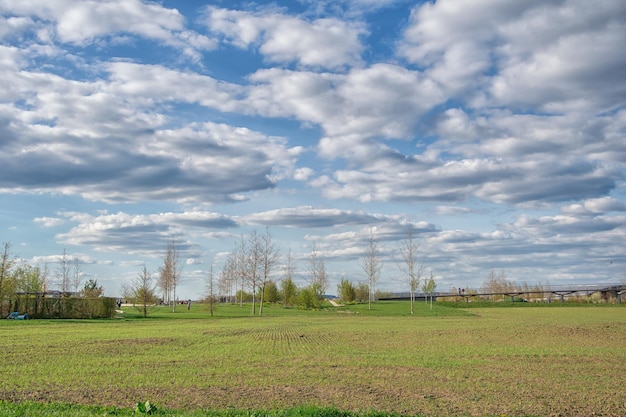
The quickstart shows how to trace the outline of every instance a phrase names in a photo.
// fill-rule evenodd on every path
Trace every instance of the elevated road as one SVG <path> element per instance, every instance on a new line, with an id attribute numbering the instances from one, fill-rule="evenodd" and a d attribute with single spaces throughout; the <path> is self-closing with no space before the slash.
<path id="1" fill-rule="evenodd" d="M 473 298 L 478 297 L 488 297 L 499 296 L 510 297 L 513 302 L 516 298 L 526 300 L 524 296 L 539 295 L 548 301 L 553 297 L 558 298 L 563 303 L 566 297 L 575 294 L 582 294 L 588 296 L 595 293 L 600 293 L 608 295 L 612 295 L 616 298 L 618 303 L 622 303 L 622 294 L 626 293 L 626 284 L 583 284 L 580 285 L 550 286 L 542 290 L 535 290 L 531 289 L 525 290 L 518 288 L 513 290 L 497 292 L 490 291 L 483 289 L 467 291 L 459 288 L 458 293 L 451 292 L 447 293 L 441 292 L 434 292 L 433 296 L 435 300 L 439 297 L 461 297 L 468 301 Z M 410 293 L 394 293 L 389 296 L 378 298 L 382 300 L 410 300 Z M 423 293 L 415 293 L 413 299 L 423 301 L 428 296 Z"/>

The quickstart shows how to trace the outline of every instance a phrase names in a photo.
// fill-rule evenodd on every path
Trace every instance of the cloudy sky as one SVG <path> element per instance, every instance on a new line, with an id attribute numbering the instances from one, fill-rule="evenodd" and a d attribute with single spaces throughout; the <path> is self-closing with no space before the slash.
<path id="1" fill-rule="evenodd" d="M 371 232 L 375 236 L 384 265 L 378 288 L 396 291 L 407 290 L 397 263 L 398 247 L 412 229 L 428 271 L 433 270 L 439 289 L 479 287 L 491 270 L 502 271 L 512 280 L 555 285 L 619 282 L 626 278 L 626 3 L 622 0 L 440 0 L 431 2 L 397 0 L 171 1 L 110 0 L 0 0 L 0 241 L 10 242 L 15 255 L 53 270 L 62 251 L 82 261 L 85 278 L 96 278 L 112 297 L 145 266 L 156 272 L 169 241 L 178 241 L 184 265 L 180 296 L 201 297 L 211 264 L 217 272 L 241 235 L 269 230 L 283 254 L 291 251 L 301 283 L 306 283 L 310 251 L 315 247 L 326 263 L 332 294 L 342 276 L 356 282 L 365 278 L 359 263 Z"/>

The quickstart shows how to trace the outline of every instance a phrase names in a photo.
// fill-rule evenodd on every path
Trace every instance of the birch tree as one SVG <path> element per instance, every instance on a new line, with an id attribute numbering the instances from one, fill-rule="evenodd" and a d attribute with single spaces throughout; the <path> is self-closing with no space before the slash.
<path id="1" fill-rule="evenodd" d="M 238 278 L 240 299 L 239 302 L 241 307 L 243 307 L 244 295 L 244 287 L 247 281 L 247 265 L 246 258 L 247 248 L 247 244 L 242 233 L 240 240 L 239 247 L 234 250 L 235 262 L 235 266 L 236 274 Z"/>
<path id="2" fill-rule="evenodd" d="M 69 292 L 71 288 L 71 274 L 72 262 L 65 249 L 59 261 L 59 264 L 55 273 L 58 289 L 63 293 Z"/>
<path id="3" fill-rule="evenodd" d="M 427 303 L 428 301 L 428 297 L 430 297 L 430 308 L 432 311 L 433 303 L 433 295 L 435 291 L 437 285 L 434 279 L 433 273 L 432 270 L 431 270 L 429 279 L 424 281 L 424 283 L 422 287 L 423 292 L 424 292 L 426 300 Z"/>
<path id="4" fill-rule="evenodd" d="M 368 245 L 366 253 L 361 259 L 361 266 L 366 275 L 369 286 L 368 305 L 368 309 L 371 310 L 371 305 L 375 292 L 375 287 L 380 275 L 382 268 L 382 264 L 378 254 L 377 241 L 375 240 L 373 231 L 370 231 L 370 236 L 368 240 Z"/>
<path id="5" fill-rule="evenodd" d="M 229 302 L 233 302 L 236 301 L 232 299 L 233 291 L 233 287 L 237 285 L 236 266 L 236 257 L 234 251 L 228 255 L 220 272 L 219 281 L 218 280 L 219 293 Z"/>
<path id="6" fill-rule="evenodd" d="M 260 284 L 261 280 L 262 256 L 262 252 L 263 252 L 261 239 L 256 230 L 254 230 L 249 237 L 246 248 L 245 257 L 245 263 L 244 265 L 245 271 L 244 275 L 247 277 L 248 283 L 251 288 L 252 294 L 252 302 L 251 315 L 256 315 L 257 290 Z"/>
<path id="7" fill-rule="evenodd" d="M 323 258 L 318 251 L 316 246 L 314 245 L 311 251 L 309 258 L 309 270 L 311 287 L 316 289 L 317 294 L 318 292 L 318 297 L 323 298 L 323 297 L 327 290 L 328 283 L 328 279 L 326 271 L 324 259 Z"/>
<path id="8" fill-rule="evenodd" d="M 166 254 L 163 260 L 163 264 L 159 269 L 159 276 L 157 285 L 162 292 L 164 302 L 172 305 L 172 311 L 176 312 L 176 292 L 177 286 L 180 280 L 181 268 L 178 246 L 174 240 L 173 240 L 167 245 Z"/>
<path id="9" fill-rule="evenodd" d="M 71 263 L 70 279 L 71 285 L 73 292 L 78 293 L 81 287 L 83 280 L 83 274 L 84 276 L 83 267 L 83 262 L 79 258 L 75 257 Z"/>
<path id="10" fill-rule="evenodd" d="M 290 249 L 286 256 L 285 263 L 283 271 L 283 278 L 280 283 L 280 289 L 281 295 L 284 305 L 289 307 L 294 305 L 296 303 L 297 295 L 297 287 L 294 281 L 296 270 L 296 266 L 293 260 L 292 253 Z"/>
<path id="11" fill-rule="evenodd" d="M 409 228 L 407 240 L 400 243 L 399 253 L 401 257 L 401 261 L 397 265 L 407 279 L 409 285 L 410 295 L 410 313 L 414 314 L 415 293 L 419 288 L 420 282 L 424 269 L 424 264 L 418 262 L 418 256 L 420 243 L 414 241 L 412 229 Z"/>
<path id="12" fill-rule="evenodd" d="M 214 286 L 214 278 L 213 265 L 211 265 L 207 279 L 207 300 L 209 304 L 210 317 L 211 316 L 213 316 L 214 310 L 215 299 Z"/>
<path id="13" fill-rule="evenodd" d="M 259 308 L 259 316 L 261 316 L 265 299 L 265 288 L 273 273 L 278 266 L 279 256 L 279 251 L 278 249 L 272 240 L 272 236 L 267 228 L 266 233 L 261 237 L 259 249 L 260 249 L 261 274 L 260 291 L 261 298 Z"/>

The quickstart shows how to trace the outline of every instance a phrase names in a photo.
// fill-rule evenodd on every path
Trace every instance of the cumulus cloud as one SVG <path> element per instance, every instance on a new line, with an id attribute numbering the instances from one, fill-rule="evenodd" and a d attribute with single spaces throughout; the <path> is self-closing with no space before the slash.
<path id="1" fill-rule="evenodd" d="M 452 95 L 474 93 L 483 88 L 489 92 L 479 102 L 483 105 L 507 105 L 526 110 L 532 108 L 548 112 L 596 109 L 609 110 L 622 103 L 623 91 L 617 80 L 622 78 L 620 69 L 625 66 L 624 55 L 613 53 L 626 38 L 622 24 L 626 11 L 624 4 L 616 1 L 608 1 L 594 6 L 573 0 L 547 4 L 541 1 L 510 1 L 505 3 L 493 1 L 442 0 L 414 7 L 403 39 L 398 48 L 399 54 L 415 64 L 427 67 L 427 73 L 444 86 Z"/>
<path id="2" fill-rule="evenodd" d="M 55 36 L 61 42 L 84 46 L 96 40 L 109 39 L 123 39 L 123 34 L 131 34 L 160 41 L 167 45 L 180 49 L 195 60 L 199 59 L 198 51 L 212 49 L 217 45 L 215 41 L 201 34 L 185 29 L 185 18 L 175 9 L 169 9 L 155 3 L 148 3 L 137 0 L 116 0 L 96 1 L 90 0 L 78 2 L 63 0 L 52 2 L 38 0 L 26 2 L 14 2 L 5 0 L 0 3 L 0 11 L 26 19 L 32 18 L 53 25 Z"/>
<path id="3" fill-rule="evenodd" d="M 60 243 L 74 245 L 87 245 L 98 251 L 111 252 L 118 252 L 156 256 L 163 251 L 172 240 L 176 241 L 180 251 L 186 258 L 198 258 L 201 254 L 198 245 L 191 242 L 188 238 L 192 230 L 215 229 L 223 229 L 237 227 L 237 223 L 233 219 L 217 213 L 201 211 L 190 212 L 149 214 L 134 215 L 122 212 L 94 216 L 86 213 L 67 212 L 63 214 L 68 220 L 77 224 L 67 232 L 56 235 Z"/>
<path id="4" fill-rule="evenodd" d="M 281 63 L 295 62 L 306 67 L 341 68 L 345 66 L 358 65 L 361 61 L 360 54 L 363 48 L 358 38 L 366 33 L 364 29 L 359 23 L 351 23 L 334 18 L 322 18 L 309 21 L 271 11 L 254 12 L 224 9 L 211 6 L 206 9 L 204 21 L 210 31 L 222 37 L 227 42 L 241 48 L 258 47 L 260 53 L 269 61 Z"/>
<path id="5" fill-rule="evenodd" d="M 626 203 L 615 199 L 611 197 L 600 197 L 602 198 L 589 199 L 585 200 L 581 203 L 572 204 L 561 208 L 561 212 L 564 214 L 579 215 L 595 215 L 613 212 L 622 212 L 626 211 Z"/>
<path id="6" fill-rule="evenodd" d="M 377 64 L 366 68 L 355 68 L 346 74 L 315 73 L 276 69 L 261 70 L 250 76 L 250 80 L 256 83 L 249 96 L 249 102 L 257 107 L 260 113 L 270 116 L 292 116 L 304 122 L 313 122 L 321 126 L 327 135 L 333 138 L 350 135 L 361 137 L 409 138 L 413 131 L 420 115 L 445 99 L 436 85 L 416 72 L 395 65 L 385 64 Z M 321 154 L 327 154 L 322 147 Z"/>
<path id="7" fill-rule="evenodd" d="M 23 100 L 28 105 L 0 107 L 0 130 L 5 131 L 1 159 L 7 175 L 0 175 L 0 189 L 77 194 L 90 199 L 108 201 L 137 201 L 143 199 L 165 200 L 240 201 L 242 193 L 270 188 L 280 179 L 290 174 L 298 153 L 288 149 L 284 138 L 272 137 L 244 128 L 214 123 L 194 123 L 178 128 L 166 128 L 167 116 L 150 109 L 169 101 L 194 101 L 229 102 L 215 88 L 210 99 L 201 98 L 217 83 L 208 77 L 195 76 L 155 67 L 121 63 L 114 63 L 107 67 L 112 79 L 79 82 L 48 74 L 17 71 L 5 74 L 9 83 L 0 96 Z M 170 78 L 172 83 L 162 83 Z"/>

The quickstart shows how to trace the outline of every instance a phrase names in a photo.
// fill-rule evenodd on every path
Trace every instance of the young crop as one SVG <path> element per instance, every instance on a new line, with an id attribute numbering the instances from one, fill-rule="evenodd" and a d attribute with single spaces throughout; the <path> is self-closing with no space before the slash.
<path id="1" fill-rule="evenodd" d="M 622 383 L 626 368 L 626 327 L 623 307 L 485 308 L 460 309 L 417 303 L 412 316 L 404 303 L 376 302 L 369 311 L 363 304 L 316 311 L 283 310 L 266 306 L 263 317 L 249 317 L 248 307 L 221 305 L 213 317 L 196 305 L 188 312 L 158 311 L 146 319 L 131 317 L 122 320 L 58 321 L 30 320 L 27 324 L 0 321 L 0 359 L 0 399 L 20 403 L 28 400 L 133 408 L 140 397 L 159 404 L 157 416 L 165 409 L 225 411 L 286 410 L 305 405 L 353 412 L 374 410 L 408 415 L 451 416 L 478 415 L 626 415 L 626 404 L 614 393 L 623 391 Z"/>

